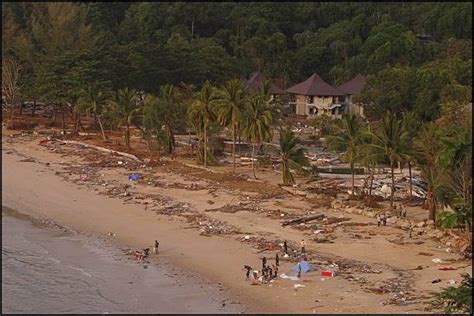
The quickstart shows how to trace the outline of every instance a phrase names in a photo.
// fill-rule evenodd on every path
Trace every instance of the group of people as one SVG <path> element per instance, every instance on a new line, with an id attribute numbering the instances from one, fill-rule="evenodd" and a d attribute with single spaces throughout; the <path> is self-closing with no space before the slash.
<path id="1" fill-rule="evenodd" d="M 266 256 L 262 257 L 262 268 L 260 271 L 251 269 L 253 268 L 248 265 L 244 265 L 244 269 L 246 270 L 246 280 L 249 281 L 251 272 L 252 272 L 253 281 L 259 281 L 263 283 L 267 283 L 273 279 L 277 277 L 278 273 L 279 265 L 279 255 L 280 254 L 276 253 L 275 258 L 275 263 L 271 265 L 267 264 L 267 260 Z"/>
<path id="2" fill-rule="evenodd" d="M 146 248 L 141 251 L 137 251 L 133 252 L 133 255 L 135 259 L 139 262 L 141 262 L 148 258 L 150 250 L 150 248 Z M 156 254 L 158 254 L 159 243 L 156 239 L 154 242 L 153 252 Z"/>
<path id="3" fill-rule="evenodd" d="M 407 210 L 400 202 L 399 206 L 398 215 L 401 219 L 402 217 L 406 218 L 407 212 Z M 394 208 L 395 210 L 395 205 Z"/>

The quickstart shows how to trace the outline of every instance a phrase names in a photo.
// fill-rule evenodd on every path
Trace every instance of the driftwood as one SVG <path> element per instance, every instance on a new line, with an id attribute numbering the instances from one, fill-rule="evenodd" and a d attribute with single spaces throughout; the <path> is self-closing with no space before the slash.
<path id="1" fill-rule="evenodd" d="M 67 144 L 74 144 L 92 148 L 97 150 L 100 151 L 110 153 L 114 153 L 124 157 L 129 158 L 136 161 L 141 162 L 141 159 L 140 159 L 134 155 L 109 149 L 102 147 L 96 146 L 94 145 L 81 142 L 68 140 L 58 140 L 60 141 Z"/>
<path id="2" fill-rule="evenodd" d="M 291 224 L 302 223 L 306 223 L 306 222 L 318 219 L 321 219 L 325 217 L 325 215 L 323 214 L 318 214 L 316 215 L 315 215 L 307 217 L 302 217 L 286 221 L 281 224 L 282 226 L 286 226 Z"/>

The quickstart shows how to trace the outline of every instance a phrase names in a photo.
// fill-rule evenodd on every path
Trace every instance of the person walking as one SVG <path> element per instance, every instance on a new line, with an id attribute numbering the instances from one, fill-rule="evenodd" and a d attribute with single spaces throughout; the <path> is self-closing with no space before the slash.
<path id="1" fill-rule="evenodd" d="M 279 255 L 277 251 L 275 258 L 275 262 L 276 266 L 279 266 Z"/>
<path id="2" fill-rule="evenodd" d="M 302 270 L 300 262 L 298 262 L 298 278 L 302 277 L 301 276 L 301 270 Z"/>
<path id="3" fill-rule="evenodd" d="M 264 256 L 262 259 L 262 271 L 265 270 L 267 261 L 266 257 Z"/>
<path id="4" fill-rule="evenodd" d="M 248 265 L 244 265 L 244 269 L 246 269 L 246 280 L 249 280 L 251 269 L 252 271 L 252 267 Z"/>
<path id="5" fill-rule="evenodd" d="M 380 227 L 381 221 L 381 216 L 382 215 L 378 214 L 376 215 L 377 225 L 379 227 Z"/>
<path id="6" fill-rule="evenodd" d="M 306 243 L 304 239 L 302 239 L 300 245 L 301 243 L 301 253 L 304 254 L 305 254 L 305 251 Z"/>
<path id="7" fill-rule="evenodd" d="M 288 249 L 287 242 L 285 239 L 284 244 L 284 251 L 287 256 L 288 254 Z"/>

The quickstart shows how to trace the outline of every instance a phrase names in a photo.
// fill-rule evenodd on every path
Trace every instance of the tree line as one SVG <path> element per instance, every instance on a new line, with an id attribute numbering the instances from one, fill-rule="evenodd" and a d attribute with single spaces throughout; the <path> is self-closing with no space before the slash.
<path id="1" fill-rule="evenodd" d="M 198 3 L 180 2 L 48 3 L 6 2 L 2 5 L 2 58 L 13 57 L 21 66 L 20 86 L 22 98 L 43 100 L 61 106 L 75 95 L 82 85 L 94 80 L 113 90 L 126 87 L 158 94 L 161 85 L 186 83 L 200 88 L 207 79 L 214 84 L 222 84 L 230 79 L 246 77 L 253 71 L 261 70 L 270 78 L 283 79 L 287 86 L 302 81 L 315 71 L 326 81 L 338 85 L 361 73 L 367 77 L 367 84 L 361 98 L 367 105 L 367 114 L 370 119 L 379 120 L 387 110 L 399 113 L 412 110 L 419 119 L 432 121 L 440 116 L 442 102 L 470 100 L 472 81 L 472 6 L 470 2 L 448 3 L 311 3 L 307 2 L 273 3 Z"/>

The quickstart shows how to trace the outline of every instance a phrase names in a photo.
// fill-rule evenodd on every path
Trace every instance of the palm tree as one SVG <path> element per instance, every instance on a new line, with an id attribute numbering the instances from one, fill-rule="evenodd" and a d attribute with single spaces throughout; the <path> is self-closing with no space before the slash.
<path id="1" fill-rule="evenodd" d="M 445 177 L 445 173 L 442 167 L 440 166 L 438 157 L 440 154 L 442 148 L 436 128 L 433 124 L 426 124 L 421 130 L 418 138 L 415 140 L 416 152 L 415 156 L 418 167 L 420 168 L 422 177 L 427 183 L 428 188 L 427 197 L 429 212 L 429 220 L 436 220 L 436 198 L 435 193 L 443 184 L 443 180 Z"/>
<path id="2" fill-rule="evenodd" d="M 357 117 L 353 114 L 349 114 L 345 116 L 343 128 L 338 135 L 334 135 L 328 136 L 328 141 L 329 147 L 333 150 L 340 151 L 344 151 L 343 157 L 345 161 L 349 162 L 352 179 L 352 190 L 351 195 L 354 195 L 355 187 L 355 165 L 358 159 L 359 153 L 359 148 L 361 144 L 362 131 L 362 127 Z"/>
<path id="3" fill-rule="evenodd" d="M 405 160 L 408 164 L 409 176 L 409 194 L 410 200 L 412 197 L 412 163 L 414 160 L 414 140 L 417 136 L 420 128 L 420 123 L 416 116 L 414 112 L 406 112 L 403 116 L 403 128 L 405 132 L 405 147 L 403 155 Z"/>
<path id="4" fill-rule="evenodd" d="M 257 179 L 255 169 L 255 146 L 265 141 L 272 141 L 272 125 L 274 116 L 274 112 L 271 108 L 268 101 L 264 95 L 258 94 L 254 94 L 250 96 L 247 105 L 246 110 L 243 116 L 243 125 L 242 134 L 248 141 L 252 143 L 252 167 L 254 178 Z"/>
<path id="5" fill-rule="evenodd" d="M 377 132 L 371 134 L 373 138 L 372 146 L 380 151 L 381 154 L 390 162 L 391 176 L 391 188 L 390 205 L 393 209 L 394 198 L 395 182 L 394 171 L 395 163 L 402 161 L 405 132 L 402 127 L 402 121 L 398 119 L 394 113 L 387 112 L 385 116 L 383 117 L 381 126 Z"/>
<path id="6" fill-rule="evenodd" d="M 366 165 L 368 170 L 370 174 L 369 182 L 368 203 L 371 204 L 372 200 L 372 194 L 374 175 L 377 163 L 383 160 L 383 158 L 378 150 L 371 145 L 372 138 L 370 134 L 370 130 L 363 132 L 361 136 L 361 143 L 358 147 L 358 154 L 357 160 L 361 165 Z"/>
<path id="7" fill-rule="evenodd" d="M 102 91 L 97 84 L 88 84 L 82 91 L 79 101 L 79 105 L 77 111 L 80 113 L 92 114 L 94 121 L 98 123 L 100 128 L 103 140 L 107 140 L 103 125 L 103 115 L 107 109 L 108 95 Z"/>
<path id="8" fill-rule="evenodd" d="M 139 113 L 143 105 L 139 101 L 137 92 L 135 89 L 123 88 L 115 92 L 112 99 L 108 100 L 113 109 L 115 115 L 119 120 L 120 124 L 125 124 L 125 141 L 127 150 L 130 150 L 130 125 L 131 125 L 135 115 Z"/>
<path id="9" fill-rule="evenodd" d="M 217 109 L 217 118 L 220 123 L 224 126 L 232 125 L 232 136 L 233 144 L 232 148 L 233 162 L 233 168 L 234 174 L 236 169 L 235 158 L 236 130 L 245 104 L 244 102 L 245 92 L 244 87 L 240 79 L 234 79 L 227 82 L 219 91 L 220 99 L 219 105 Z"/>
<path id="10" fill-rule="evenodd" d="M 180 98 L 180 92 L 177 88 L 172 85 L 165 85 L 160 88 L 158 113 L 162 121 L 166 131 L 166 143 L 167 153 L 170 154 L 174 151 L 175 147 L 175 143 L 174 132 L 175 124 L 184 117 L 185 113 L 185 109 L 183 105 L 179 102 Z"/>
<path id="11" fill-rule="evenodd" d="M 309 161 L 305 155 L 305 148 L 297 148 L 298 140 L 292 131 L 287 129 L 282 128 L 280 131 L 280 149 L 279 154 L 282 161 L 282 171 L 283 183 L 286 185 L 291 184 L 295 184 L 294 178 L 290 171 L 290 168 L 297 169 L 309 165 Z"/>
<path id="12" fill-rule="evenodd" d="M 196 123 L 198 123 L 202 128 L 203 137 L 204 145 L 204 165 L 206 169 L 208 162 L 207 157 L 208 151 L 207 147 L 208 141 L 208 132 L 209 126 L 211 122 L 215 121 L 216 117 L 214 110 L 219 101 L 218 100 L 215 88 L 211 85 L 209 81 L 206 81 L 200 91 L 195 94 L 195 99 L 190 109 L 190 115 L 196 119 L 200 121 Z"/>

